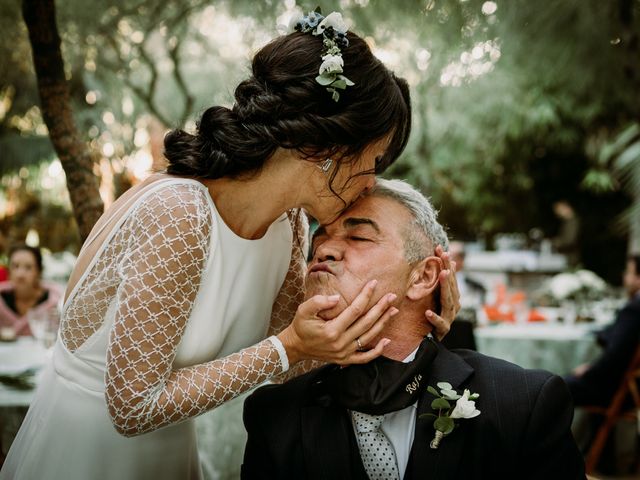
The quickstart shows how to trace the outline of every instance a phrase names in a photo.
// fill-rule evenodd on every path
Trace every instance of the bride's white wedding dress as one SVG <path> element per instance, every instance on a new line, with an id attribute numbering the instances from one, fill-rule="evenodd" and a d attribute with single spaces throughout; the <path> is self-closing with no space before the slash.
<path id="1" fill-rule="evenodd" d="M 295 215 L 284 215 L 270 226 L 266 234 L 258 240 L 241 239 L 223 222 L 205 186 L 195 180 L 165 177 L 141 188 L 130 203 L 120 206 L 122 213 L 110 230 L 98 224 L 83 249 L 97 238 L 104 239 L 69 295 L 64 307 L 59 338 L 24 422 L 12 446 L 0 475 L 0 480 L 27 479 L 87 480 L 92 479 L 200 479 L 194 422 L 193 418 L 288 368 L 286 356 L 279 343 L 266 335 L 279 331 L 291 319 L 299 300 L 303 261 L 301 245 L 292 237 L 305 229 Z"/>

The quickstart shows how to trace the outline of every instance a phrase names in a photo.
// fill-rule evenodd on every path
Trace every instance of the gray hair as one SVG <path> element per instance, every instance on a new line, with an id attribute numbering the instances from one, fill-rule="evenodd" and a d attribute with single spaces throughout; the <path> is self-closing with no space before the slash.
<path id="1" fill-rule="evenodd" d="M 436 246 L 440 245 L 447 251 L 449 242 L 443 227 L 437 222 L 437 213 L 428 199 L 420 192 L 408 183 L 402 180 L 390 180 L 377 178 L 375 186 L 369 191 L 368 195 L 392 199 L 403 205 L 411 214 L 414 220 L 407 228 L 404 234 L 405 257 L 410 264 L 421 260 L 432 254 Z"/>

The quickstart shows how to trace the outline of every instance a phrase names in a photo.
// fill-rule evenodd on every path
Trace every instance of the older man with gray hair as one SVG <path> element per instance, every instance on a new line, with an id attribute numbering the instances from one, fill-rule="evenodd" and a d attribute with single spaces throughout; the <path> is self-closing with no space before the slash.
<path id="1" fill-rule="evenodd" d="M 448 245 L 446 235 L 429 200 L 404 181 L 379 179 L 375 188 L 332 223 L 318 228 L 312 240 L 313 257 L 306 278 L 307 298 L 319 294 L 339 294 L 339 305 L 317 315 L 321 318 L 333 318 L 350 303 L 365 284 L 376 281 L 376 292 L 388 292 L 396 313 L 379 336 L 353 338 L 360 348 L 369 348 L 382 339 L 387 343 L 383 356 L 366 365 L 339 366 L 327 365 L 286 383 L 261 388 L 246 400 L 244 420 L 249 435 L 242 470 L 242 479 L 371 479 L 546 478 L 584 479 L 584 464 L 569 430 L 573 411 L 567 388 L 559 377 L 540 371 L 532 371 L 470 351 L 449 351 L 432 338 L 424 311 L 437 308 L 441 262 L 434 252 L 435 245 Z M 370 302 L 378 302 L 381 294 L 374 295 Z"/>

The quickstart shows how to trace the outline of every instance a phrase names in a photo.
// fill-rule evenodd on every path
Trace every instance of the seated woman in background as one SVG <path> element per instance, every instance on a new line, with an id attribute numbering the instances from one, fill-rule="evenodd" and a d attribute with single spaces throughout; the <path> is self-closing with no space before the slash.
<path id="1" fill-rule="evenodd" d="M 32 309 L 43 310 L 55 308 L 62 294 L 62 290 L 56 285 L 41 280 L 42 268 L 42 257 L 39 249 L 25 245 L 18 245 L 11 248 L 9 255 L 9 280 L 0 283 L 0 327 L 4 328 L 8 327 L 14 330 L 16 335 L 32 335 L 27 320 L 27 312 Z"/>

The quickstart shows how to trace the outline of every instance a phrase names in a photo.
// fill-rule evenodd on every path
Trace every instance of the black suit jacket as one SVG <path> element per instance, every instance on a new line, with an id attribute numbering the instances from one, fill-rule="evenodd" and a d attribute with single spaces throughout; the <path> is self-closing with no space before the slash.
<path id="1" fill-rule="evenodd" d="M 417 419 L 415 435 L 405 478 L 437 480 L 470 478 L 479 479 L 584 479 L 584 464 L 570 431 L 573 409 L 568 391 L 562 379 L 543 371 L 525 370 L 510 363 L 465 350 L 450 352 L 441 346 L 428 378 L 421 386 L 417 414 L 429 412 L 432 398 L 425 388 L 445 380 L 456 389 L 468 388 L 481 395 L 475 404 L 482 412 L 477 418 L 459 421 L 459 426 L 434 450 L 428 446 L 434 435 L 433 424 L 427 420 Z M 242 479 L 367 479 L 348 412 L 325 397 L 315 394 L 314 386 L 322 372 L 322 368 L 280 385 L 271 385 L 258 389 L 245 401 L 244 420 L 248 437 L 242 469 Z"/>
<path id="2" fill-rule="evenodd" d="M 620 384 L 623 376 L 631 361 L 640 341 L 640 295 L 637 295 L 618 312 L 615 322 L 598 334 L 598 342 L 603 348 L 602 354 L 581 377 L 569 376 L 566 379 L 573 397 L 575 405 L 608 405 Z"/>

